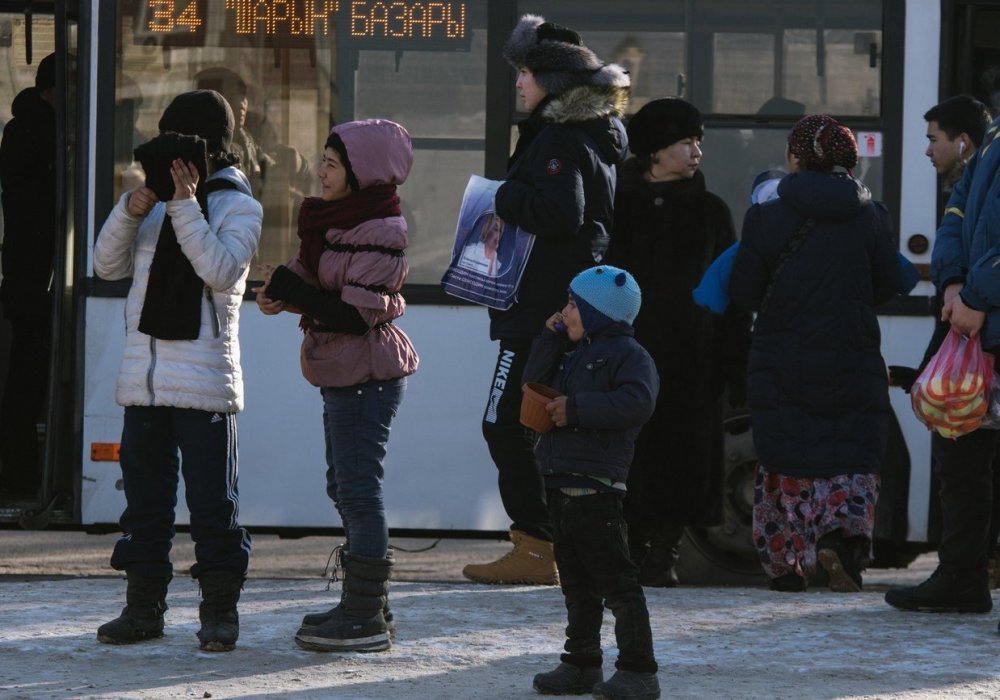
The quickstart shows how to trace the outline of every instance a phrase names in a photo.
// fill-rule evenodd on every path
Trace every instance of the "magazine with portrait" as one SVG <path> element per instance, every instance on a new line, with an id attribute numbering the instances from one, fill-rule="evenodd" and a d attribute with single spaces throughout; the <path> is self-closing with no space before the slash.
<path id="1" fill-rule="evenodd" d="M 494 211 L 495 191 L 504 183 L 473 175 L 470 179 L 463 197 L 450 264 L 442 279 L 442 285 L 447 293 L 465 300 L 502 310 L 510 308 L 516 301 L 518 287 L 534 241 L 533 235 L 499 218 Z"/>

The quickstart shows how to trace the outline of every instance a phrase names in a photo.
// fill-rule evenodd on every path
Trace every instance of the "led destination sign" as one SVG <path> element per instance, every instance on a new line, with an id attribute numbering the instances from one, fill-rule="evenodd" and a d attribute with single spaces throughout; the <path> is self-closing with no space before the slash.
<path id="1" fill-rule="evenodd" d="M 206 36 L 218 37 L 217 45 L 261 45 L 269 47 L 312 47 L 335 38 L 340 47 L 402 50 L 406 49 L 468 50 L 471 37 L 466 24 L 467 2 L 403 0 L 227 0 L 223 3 L 213 2 L 208 10 L 208 0 L 145 0 L 136 3 L 135 34 L 137 43 L 155 43 L 167 46 L 204 46 Z"/>

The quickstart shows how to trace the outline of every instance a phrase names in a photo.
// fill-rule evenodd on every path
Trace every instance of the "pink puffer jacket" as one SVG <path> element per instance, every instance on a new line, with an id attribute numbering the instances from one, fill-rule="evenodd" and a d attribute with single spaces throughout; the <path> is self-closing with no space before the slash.
<path id="1" fill-rule="evenodd" d="M 306 331 L 301 350 L 301 365 L 304 377 L 315 386 L 341 388 L 373 380 L 388 380 L 407 376 L 416 371 L 419 359 L 407 335 L 391 322 L 404 314 L 405 302 L 400 292 L 408 273 L 408 264 L 402 252 L 408 245 L 406 221 L 402 216 L 371 219 L 349 230 L 331 229 L 325 234 L 328 244 L 339 244 L 335 250 L 324 249 L 318 267 L 318 281 L 309 274 L 299 258 L 291 260 L 287 266 L 302 278 L 323 288 L 340 291 L 342 300 L 355 306 L 372 328 L 364 335 Z M 403 184 L 412 166 L 412 148 L 409 134 L 399 125 L 388 120 L 371 119 L 343 124 L 333 128 L 343 141 L 354 173 L 362 189 L 377 184 Z"/>

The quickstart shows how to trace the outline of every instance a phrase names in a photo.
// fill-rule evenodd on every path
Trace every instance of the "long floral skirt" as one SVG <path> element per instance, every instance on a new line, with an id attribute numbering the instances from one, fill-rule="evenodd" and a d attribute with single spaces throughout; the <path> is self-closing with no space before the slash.
<path id="1" fill-rule="evenodd" d="M 881 480 L 877 474 L 848 474 L 825 478 L 808 478 L 785 476 L 758 465 L 755 474 L 753 520 L 753 536 L 760 560 L 767 576 L 773 579 L 791 572 L 807 578 L 816 571 L 817 561 L 816 543 L 822 536 L 840 529 L 845 537 L 865 542 L 869 554 L 874 522 L 874 512 Z"/>

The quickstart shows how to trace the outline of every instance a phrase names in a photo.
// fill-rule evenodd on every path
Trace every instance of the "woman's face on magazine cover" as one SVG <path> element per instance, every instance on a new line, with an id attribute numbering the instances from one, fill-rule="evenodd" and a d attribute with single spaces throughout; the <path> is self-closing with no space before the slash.
<path id="1" fill-rule="evenodd" d="M 531 112 L 547 94 L 545 90 L 540 87 L 535 80 L 534 76 L 530 69 L 523 67 L 519 70 L 516 86 L 517 91 L 523 102 L 526 111 Z"/>
<path id="2" fill-rule="evenodd" d="M 333 148 L 327 147 L 318 166 L 317 175 L 321 182 L 322 190 L 320 196 L 324 201 L 335 201 L 346 198 L 352 193 L 347 180 L 347 173 L 341 161 L 339 153 Z"/>
<path id="3" fill-rule="evenodd" d="M 573 297 L 569 296 L 568 301 L 562 312 L 562 321 L 566 327 L 566 332 L 568 339 L 575 342 L 580 340 L 584 337 L 585 331 L 579 311 Z"/>

